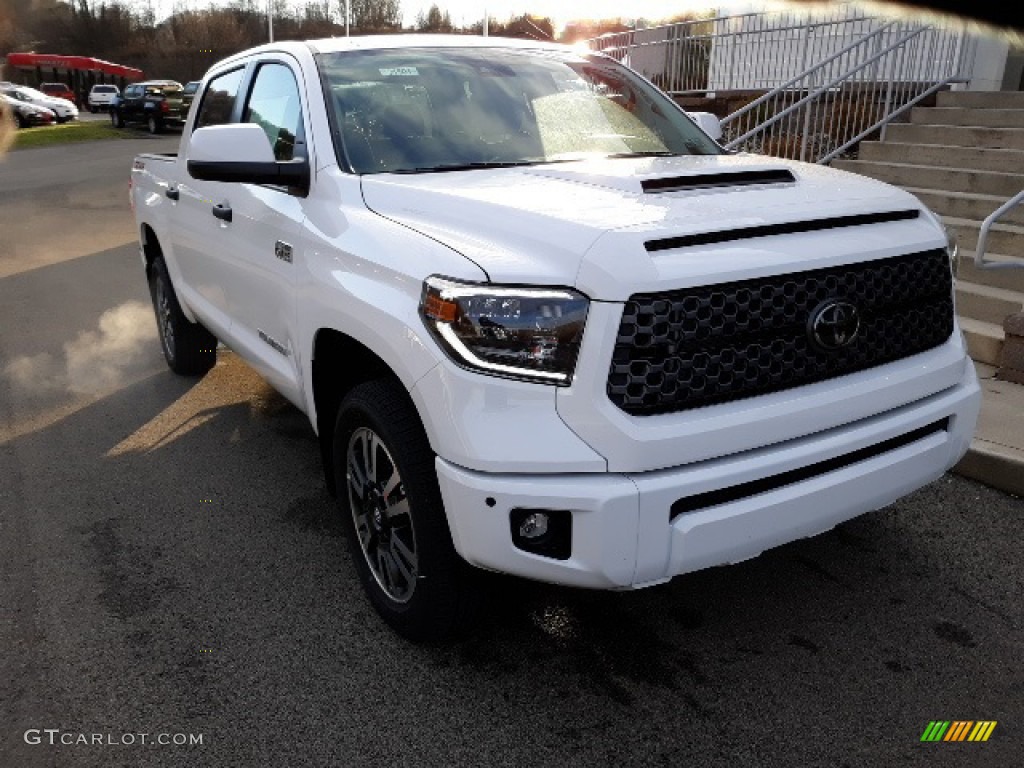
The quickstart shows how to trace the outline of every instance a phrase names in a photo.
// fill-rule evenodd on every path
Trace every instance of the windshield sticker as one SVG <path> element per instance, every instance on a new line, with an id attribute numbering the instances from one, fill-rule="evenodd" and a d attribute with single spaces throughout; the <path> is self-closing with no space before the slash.
<path id="1" fill-rule="evenodd" d="M 419 74 L 416 67 L 406 66 L 405 67 L 383 68 L 379 68 L 380 74 L 384 76 L 418 76 Z"/>

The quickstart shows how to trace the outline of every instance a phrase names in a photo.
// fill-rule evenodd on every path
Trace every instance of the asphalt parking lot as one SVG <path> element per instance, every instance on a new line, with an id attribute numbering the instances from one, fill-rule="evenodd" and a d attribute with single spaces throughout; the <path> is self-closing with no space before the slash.
<path id="1" fill-rule="evenodd" d="M 178 135 L 152 137 L 15 152 L 0 165 L 0 766 L 527 766 L 1018 766 L 1024 742 L 1024 561 L 1021 541 L 1024 501 L 951 476 L 886 509 L 739 565 L 688 575 L 661 587 L 625 594 L 583 592 L 495 577 L 487 615 L 475 636 L 449 646 L 415 647 L 393 635 L 374 615 L 357 584 L 320 471 L 317 446 L 307 421 L 229 352 L 202 381 L 179 379 L 167 371 L 160 354 L 127 203 L 127 172 L 137 151 L 175 151 Z M 986 743 L 922 743 L 919 737 L 931 720 L 998 721 Z M 179 734 L 202 743 L 173 744 Z"/>

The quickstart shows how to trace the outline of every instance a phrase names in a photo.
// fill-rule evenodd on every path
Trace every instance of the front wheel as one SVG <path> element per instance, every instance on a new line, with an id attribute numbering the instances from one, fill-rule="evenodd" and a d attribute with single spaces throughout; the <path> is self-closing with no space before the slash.
<path id="1" fill-rule="evenodd" d="M 333 445 L 334 469 L 338 498 L 352 558 L 364 588 L 375 610 L 396 632 L 414 641 L 436 640 L 459 634 L 472 626 L 480 601 L 479 573 L 461 559 L 453 547 L 434 467 L 434 456 L 422 426 L 407 393 L 396 380 L 380 379 L 357 386 L 344 398 L 337 415 Z"/>
<path id="2" fill-rule="evenodd" d="M 156 315 L 158 331 L 166 362 L 172 371 L 180 375 L 200 375 L 212 368 L 216 361 L 216 338 L 200 324 L 189 321 L 182 311 L 175 294 L 166 265 L 162 257 L 157 255 L 149 269 L 150 292 Z"/>
<path id="3" fill-rule="evenodd" d="M 116 110 L 111 110 L 110 115 L 112 124 L 117 128 L 125 128 L 125 122 L 123 116 Z"/>

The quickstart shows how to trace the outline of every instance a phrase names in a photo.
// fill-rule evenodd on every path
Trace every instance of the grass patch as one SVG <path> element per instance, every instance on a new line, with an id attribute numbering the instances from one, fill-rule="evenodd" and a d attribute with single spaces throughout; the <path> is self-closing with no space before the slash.
<path id="1" fill-rule="evenodd" d="M 135 132 L 115 128 L 108 122 L 88 122 L 72 121 L 64 124 L 21 129 L 16 131 L 13 149 L 31 148 L 86 141 L 127 138 L 138 138 Z"/>

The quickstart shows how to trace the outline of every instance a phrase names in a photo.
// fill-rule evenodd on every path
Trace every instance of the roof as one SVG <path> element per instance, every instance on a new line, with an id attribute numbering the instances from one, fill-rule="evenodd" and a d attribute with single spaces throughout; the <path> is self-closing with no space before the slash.
<path id="1" fill-rule="evenodd" d="M 143 75 L 142 70 L 89 57 L 48 54 L 24 53 L 11 53 L 6 56 L 8 64 L 14 67 L 25 69 L 43 68 L 69 70 L 95 71 L 132 80 L 142 79 Z"/>
<path id="2" fill-rule="evenodd" d="M 487 36 L 431 34 L 401 34 L 399 35 L 383 35 L 329 38 L 307 41 L 308 45 L 318 52 L 337 52 L 349 50 L 362 50 L 434 47 L 476 48 L 505 48 L 529 50 L 548 50 L 573 51 L 572 47 L 547 41 Z"/>
<path id="3" fill-rule="evenodd" d="M 355 50 L 376 50 L 438 47 L 445 48 L 499 48 L 525 50 L 544 50 L 566 52 L 579 52 L 575 47 L 545 41 L 489 36 L 430 34 L 396 34 L 392 35 L 379 35 L 325 38 L 298 42 L 275 42 L 241 51 L 222 60 L 217 66 L 249 55 L 273 51 L 297 53 L 304 49 L 319 53 L 331 53 Z"/>

